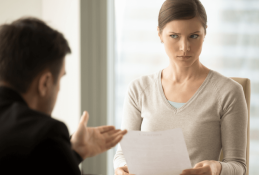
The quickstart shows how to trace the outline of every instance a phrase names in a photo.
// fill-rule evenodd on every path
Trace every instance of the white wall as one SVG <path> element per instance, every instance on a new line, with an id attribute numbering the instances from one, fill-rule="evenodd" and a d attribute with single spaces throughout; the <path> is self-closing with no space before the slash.
<path id="1" fill-rule="evenodd" d="M 46 21 L 48 24 L 64 34 L 65 38 L 67 39 L 72 50 L 72 54 L 66 56 L 66 75 L 61 81 L 61 87 L 55 108 L 52 114 L 52 116 L 64 122 L 68 127 L 71 135 L 76 129 L 79 121 L 80 115 L 80 104 L 81 100 L 80 95 L 80 0 L 42 0 L 42 19 Z"/>
<path id="2" fill-rule="evenodd" d="M 40 0 L 0 0 L 0 24 L 12 22 L 12 21 L 24 16 L 32 16 L 40 18 L 41 17 L 42 7 L 41 9 L 42 3 L 42 1 Z"/>
<path id="3" fill-rule="evenodd" d="M 52 116 L 57 119 L 63 121 L 67 126 L 71 135 L 76 129 L 79 121 L 80 115 L 80 57 L 80 26 L 79 24 L 80 20 L 79 16 L 80 10 L 80 0 L 0 0 L 0 24 L 12 22 L 12 21 L 24 16 L 31 16 L 39 18 L 44 20 L 51 26 L 64 34 L 65 37 L 68 41 L 72 50 L 72 54 L 68 55 L 66 59 L 66 70 L 67 74 L 61 81 L 61 87 L 55 108 L 54 109 Z"/>

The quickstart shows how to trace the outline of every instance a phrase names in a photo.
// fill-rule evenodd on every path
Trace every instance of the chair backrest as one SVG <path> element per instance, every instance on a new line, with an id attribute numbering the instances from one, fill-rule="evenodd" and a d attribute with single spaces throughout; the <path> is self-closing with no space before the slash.
<path id="1" fill-rule="evenodd" d="M 246 101 L 247 105 L 248 112 L 248 116 L 247 131 L 247 140 L 246 157 L 246 162 L 247 168 L 246 175 L 249 175 L 249 156 L 250 140 L 250 97 L 251 91 L 250 80 L 247 78 L 238 78 L 232 77 L 230 78 L 242 85 Z M 218 160 L 222 161 L 224 157 L 222 150 L 221 149 L 220 159 Z"/>

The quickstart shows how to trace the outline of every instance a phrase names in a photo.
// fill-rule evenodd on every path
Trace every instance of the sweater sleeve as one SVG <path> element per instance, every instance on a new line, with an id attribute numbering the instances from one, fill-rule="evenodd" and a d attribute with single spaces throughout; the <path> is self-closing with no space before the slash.
<path id="1" fill-rule="evenodd" d="M 141 108 L 140 101 L 141 91 L 139 94 L 139 89 L 134 82 L 129 86 L 127 94 L 125 98 L 123 112 L 122 126 L 121 127 L 122 129 L 133 130 L 141 130 L 142 117 L 141 116 Z M 114 157 L 114 161 L 113 159 L 114 165 L 114 169 L 126 165 L 126 161 L 125 159 L 121 148 L 119 144 L 119 146 L 118 149 Z"/>
<path id="2" fill-rule="evenodd" d="M 228 92 L 222 102 L 223 111 L 221 119 L 221 130 L 222 148 L 224 156 L 224 159 L 220 162 L 222 166 L 221 175 L 245 175 L 246 171 L 246 157 L 247 135 L 247 130 L 248 114 L 247 107 L 243 91 L 242 86 L 238 84 L 238 85 L 229 92 Z"/>

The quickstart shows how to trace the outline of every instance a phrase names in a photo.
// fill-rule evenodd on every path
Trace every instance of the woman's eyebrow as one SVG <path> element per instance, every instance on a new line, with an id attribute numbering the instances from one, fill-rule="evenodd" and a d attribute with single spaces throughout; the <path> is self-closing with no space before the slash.
<path id="1" fill-rule="evenodd" d="M 195 31 L 197 32 L 191 32 L 194 33 L 200 33 L 200 31 Z"/>
<path id="2" fill-rule="evenodd" d="M 171 31 L 168 33 L 180 34 L 182 33 L 178 33 Z M 194 31 L 196 32 L 193 32 L 190 34 L 195 33 L 202 33 L 199 31 Z"/>
<path id="3" fill-rule="evenodd" d="M 181 33 L 177 33 L 172 31 L 171 31 L 169 33 L 179 34 Z"/>

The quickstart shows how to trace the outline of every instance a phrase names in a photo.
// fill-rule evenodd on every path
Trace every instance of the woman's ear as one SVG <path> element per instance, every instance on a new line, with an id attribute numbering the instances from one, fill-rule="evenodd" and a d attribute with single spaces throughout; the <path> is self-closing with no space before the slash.
<path id="1" fill-rule="evenodd" d="M 38 91 L 40 96 L 43 97 L 47 95 L 48 91 L 52 88 L 53 82 L 53 78 L 52 74 L 48 71 L 45 72 L 40 76 L 38 84 Z"/>
<path id="2" fill-rule="evenodd" d="M 161 43 L 163 43 L 160 30 L 158 26 L 157 28 L 158 36 L 159 36 Z"/>
<path id="3" fill-rule="evenodd" d="M 203 42 L 204 42 L 206 34 L 206 31 L 204 37 Z M 208 25 L 206 25 L 206 30 L 208 27 Z"/>

